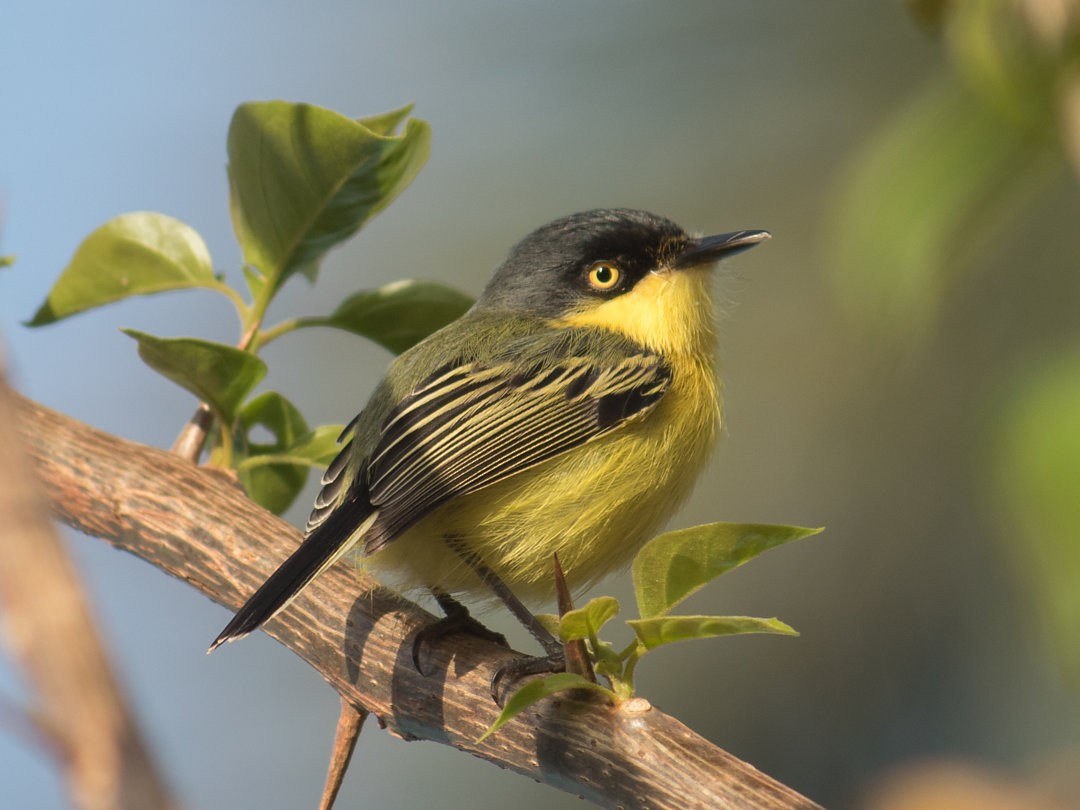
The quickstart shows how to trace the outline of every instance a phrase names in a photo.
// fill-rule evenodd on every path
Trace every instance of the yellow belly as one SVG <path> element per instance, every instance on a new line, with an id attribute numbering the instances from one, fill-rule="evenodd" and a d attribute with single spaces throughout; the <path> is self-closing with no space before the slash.
<path id="1" fill-rule="evenodd" d="M 363 563 L 382 579 L 403 588 L 437 586 L 448 591 L 484 599 L 492 595 L 447 547 L 443 538 L 450 534 L 463 539 L 521 599 L 535 604 L 553 598 L 552 553 L 557 553 L 572 590 L 580 591 L 603 576 L 626 565 L 643 542 L 651 538 L 685 498 L 709 456 L 720 425 L 720 398 L 712 364 L 696 359 L 674 364 L 672 385 L 656 408 L 640 419 L 583 446 L 479 492 L 453 500 L 432 513 Z"/>

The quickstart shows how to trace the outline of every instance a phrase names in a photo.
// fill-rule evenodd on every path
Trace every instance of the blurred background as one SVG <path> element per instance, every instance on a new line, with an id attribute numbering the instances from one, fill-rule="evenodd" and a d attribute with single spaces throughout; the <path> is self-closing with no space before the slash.
<path id="1" fill-rule="evenodd" d="M 232 110 L 242 101 L 286 97 L 362 117 L 413 101 L 434 132 L 430 163 L 400 199 L 325 263 L 316 288 L 297 277 L 279 297 L 271 316 L 326 313 L 349 292 L 401 278 L 439 279 L 475 295 L 513 241 L 562 213 L 609 205 L 647 208 L 701 232 L 767 227 L 775 239 L 723 268 L 722 344 L 728 437 L 675 527 L 721 519 L 828 526 L 825 535 L 774 551 L 697 595 L 688 612 L 778 616 L 801 630 L 801 638 L 749 637 L 676 645 L 645 659 L 637 673 L 640 692 L 723 747 L 829 807 L 860 807 L 918 762 L 960 763 L 1006 785 L 1039 787 L 1076 777 L 1080 754 L 1080 227 L 1080 95 L 1077 3 L 1064 1 L 782 3 L 396 3 L 85 3 L 8 0 L 0 59 L 0 253 L 18 257 L 0 276 L 0 332 L 13 384 L 27 395 L 93 425 L 158 447 L 170 445 L 196 401 L 142 365 L 121 327 L 235 342 L 232 308 L 210 293 L 186 292 L 124 302 L 36 331 L 24 327 L 85 235 L 123 211 L 160 210 L 192 225 L 207 239 L 217 268 L 236 281 L 240 262 L 228 215 L 224 141 Z M 67 532 L 122 679 L 171 784 L 189 808 L 316 806 L 338 711 L 337 696 L 299 660 L 261 634 L 208 658 L 202 652 L 229 615 L 193 590 L 103 543 Z M 433 743 L 404 743 L 373 727 L 363 734 L 338 806 L 384 808 L 581 807 L 579 800 Z M 347 421 L 363 403 L 390 356 L 346 333 L 307 330 L 271 346 L 266 387 L 281 390 L 316 424 Z M 67 799 L 53 763 L 9 729 L 0 728 L 0 807 L 65 808 Z M 28 691 L 10 661 L 0 658 L 0 692 L 18 702 Z M 632 605 L 627 574 L 600 586 Z M 287 516 L 302 525 L 313 484 Z"/>

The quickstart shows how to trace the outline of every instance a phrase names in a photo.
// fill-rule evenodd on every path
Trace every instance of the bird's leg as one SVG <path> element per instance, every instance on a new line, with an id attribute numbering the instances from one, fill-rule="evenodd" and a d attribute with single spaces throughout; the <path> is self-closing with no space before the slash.
<path id="1" fill-rule="evenodd" d="M 413 642 L 412 657 L 415 669 L 423 675 L 420 659 L 423 647 L 436 642 L 448 635 L 456 633 L 468 633 L 504 646 L 509 646 L 503 635 L 491 630 L 473 617 L 466 607 L 441 588 L 430 587 L 432 594 L 444 613 L 444 617 L 432 623 L 418 632 Z"/>
<path id="2" fill-rule="evenodd" d="M 531 674 L 558 672 L 565 671 L 565 656 L 562 644 L 543 626 L 532 612 L 522 603 L 497 574 L 457 537 L 449 536 L 443 538 L 448 545 L 498 597 L 546 651 L 544 656 L 518 658 L 500 666 L 493 675 L 490 683 L 492 696 L 499 704 L 499 686 L 505 678 L 515 679 Z"/>

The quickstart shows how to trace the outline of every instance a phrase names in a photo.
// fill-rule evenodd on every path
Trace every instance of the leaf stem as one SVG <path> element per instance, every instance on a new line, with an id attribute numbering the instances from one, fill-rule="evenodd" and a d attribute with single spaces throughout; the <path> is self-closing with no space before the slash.
<path id="1" fill-rule="evenodd" d="M 614 684 L 616 692 L 622 697 L 626 699 L 632 696 L 634 692 L 634 674 L 636 666 L 640 659 L 643 647 L 636 639 L 632 646 L 625 651 L 626 661 L 619 684 Z"/>
<path id="2" fill-rule="evenodd" d="M 220 466 L 224 469 L 229 469 L 233 466 L 234 446 L 232 431 L 232 426 L 225 424 L 219 415 L 215 415 L 220 427 L 219 432 L 221 446 Z"/>
<path id="3" fill-rule="evenodd" d="M 237 311 L 239 319 L 243 323 L 249 315 L 251 307 L 239 292 L 230 285 L 216 279 L 200 284 L 201 287 L 218 292 L 228 298 L 234 305 Z"/>
<path id="4" fill-rule="evenodd" d="M 262 348 L 278 338 L 284 335 L 304 327 L 317 324 L 320 319 L 308 316 L 306 317 L 298 317 L 286 320 L 274 326 L 259 332 L 256 339 L 255 344 L 258 348 Z"/>
<path id="5" fill-rule="evenodd" d="M 232 435 L 232 425 L 225 425 L 217 414 L 205 403 L 201 404 L 175 441 L 172 448 L 173 452 L 197 464 L 215 419 L 220 423 L 221 466 L 227 468 L 231 466 L 234 450 Z M 223 282 L 214 279 L 199 286 L 222 293 L 232 301 L 236 309 L 243 332 L 237 348 L 254 354 L 257 350 L 258 329 L 265 314 L 271 295 L 263 293 L 265 286 L 249 305 L 238 291 Z"/>
<path id="6" fill-rule="evenodd" d="M 270 337 L 268 341 L 265 332 L 260 331 L 269 305 L 278 287 L 271 284 L 263 284 L 253 294 L 253 301 L 243 321 L 243 334 L 237 348 L 256 353 L 271 340 L 295 328 L 294 322 L 302 319 L 292 319 L 268 330 Z"/>

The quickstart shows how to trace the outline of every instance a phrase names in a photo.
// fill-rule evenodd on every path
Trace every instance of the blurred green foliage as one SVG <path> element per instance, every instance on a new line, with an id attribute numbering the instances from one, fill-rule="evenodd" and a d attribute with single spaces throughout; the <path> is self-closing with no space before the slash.
<path id="1" fill-rule="evenodd" d="M 840 192 L 832 224 L 834 291 L 851 319 L 897 351 L 922 348 L 940 321 L 950 292 L 969 284 L 1000 234 L 1017 226 L 1018 215 L 1049 182 L 1071 172 L 1080 179 L 1080 1 L 1021 0 L 919 0 L 908 3 L 918 20 L 941 34 L 953 64 L 949 75 L 936 77 L 857 154 Z M 991 419 L 986 439 L 996 460 L 992 494 L 1005 502 L 1011 526 L 1005 540 L 1042 611 L 1059 659 L 1073 678 L 1080 678 L 1080 361 L 1080 327 L 1063 359 L 1006 384 L 1014 395 Z M 1038 282 L 1039 266 L 1015 267 Z"/>
<path id="2" fill-rule="evenodd" d="M 1008 544 L 1023 570 L 1030 576 L 1034 592 L 1039 593 L 1046 636 L 1052 643 L 1063 668 L 1073 679 L 1080 679 L 1080 463 L 1080 344 L 1027 374 L 999 420 L 1001 435 L 995 437 L 997 493 L 1019 545 Z"/>

